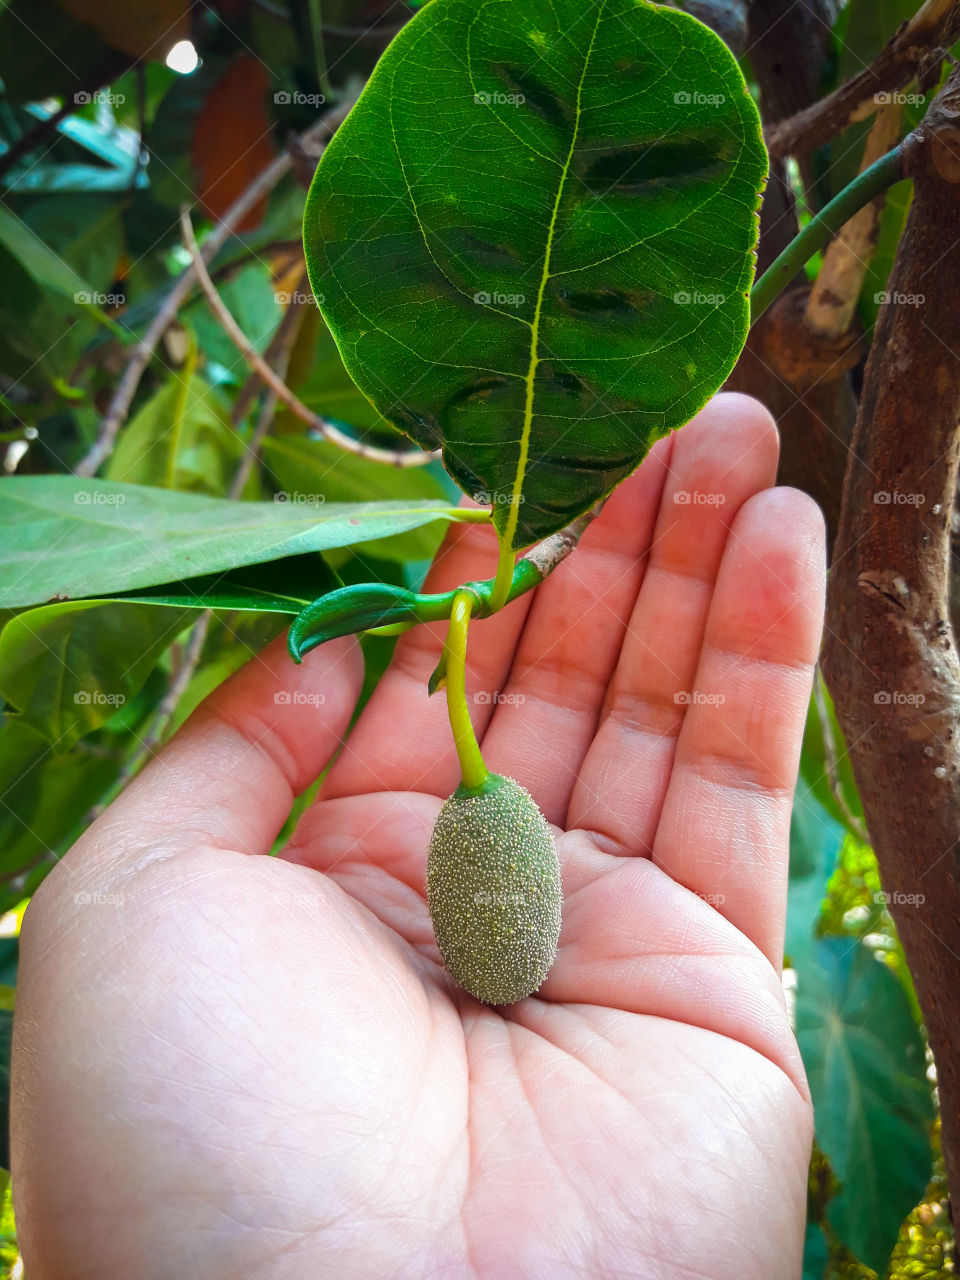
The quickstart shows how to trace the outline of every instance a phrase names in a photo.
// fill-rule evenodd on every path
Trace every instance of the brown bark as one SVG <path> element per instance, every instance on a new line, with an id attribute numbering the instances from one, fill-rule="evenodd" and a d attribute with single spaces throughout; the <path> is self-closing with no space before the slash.
<path id="1" fill-rule="evenodd" d="M 806 153 L 827 142 L 854 121 L 872 113 L 876 108 L 875 95 L 900 89 L 919 73 L 923 75 L 926 59 L 937 46 L 948 46 L 955 40 L 960 28 L 960 7 L 957 0 L 927 0 L 912 20 L 903 24 L 869 67 L 823 99 L 799 110 L 792 116 L 773 125 L 766 130 L 766 142 L 772 158 L 799 152 Z"/>
<path id="2" fill-rule="evenodd" d="M 938 1072 L 947 1176 L 955 1195 L 960 1194 L 960 662 L 948 612 L 951 523 L 960 457 L 960 306 L 960 72 L 955 70 L 906 150 L 905 166 L 915 182 L 915 198 L 889 289 L 896 299 L 881 312 L 870 357 L 844 485 L 841 519 L 831 571 L 823 666 L 844 732 L 884 885 L 916 986 Z"/>
<path id="3" fill-rule="evenodd" d="M 776 419 L 782 443 L 777 481 L 805 490 L 820 506 L 826 518 L 828 545 L 833 543 L 839 517 L 841 488 L 847 460 L 848 442 L 856 412 L 856 402 L 846 374 L 862 359 L 862 341 L 858 330 L 837 339 L 820 337 L 812 332 L 803 318 L 810 292 L 805 283 L 782 295 L 753 328 L 727 387 L 748 392 L 762 401 Z"/>

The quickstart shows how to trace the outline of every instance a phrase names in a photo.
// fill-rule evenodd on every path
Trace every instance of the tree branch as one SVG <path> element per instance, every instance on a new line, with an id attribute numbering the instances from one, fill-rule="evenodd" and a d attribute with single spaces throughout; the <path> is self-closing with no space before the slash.
<path id="1" fill-rule="evenodd" d="M 909 22 L 903 24 L 870 66 L 829 95 L 787 119 L 768 127 L 764 136 L 772 159 L 792 154 L 805 154 L 830 140 L 850 124 L 867 117 L 877 109 L 877 96 L 899 90 L 917 75 L 932 51 L 952 44 L 960 31 L 960 3 L 956 0 L 927 0 Z"/>
<path id="2" fill-rule="evenodd" d="M 894 300 L 882 309 L 866 370 L 864 388 L 845 478 L 840 526 L 830 576 L 824 670 L 843 730 L 884 884 L 915 983 L 937 1067 L 947 1175 L 955 1196 L 960 1194 L 960 704 L 960 657 L 948 618 L 951 523 L 960 466 L 960 310 L 955 302 L 960 260 L 960 71 L 954 71 L 917 131 L 904 143 L 904 166 L 915 185 L 914 201 L 889 287 Z"/>
<path id="3" fill-rule="evenodd" d="M 188 209 L 184 205 L 181 210 L 180 221 L 184 243 L 191 256 L 198 280 L 212 311 L 225 331 L 237 347 L 250 367 L 292 412 L 326 440 L 349 453 L 399 468 L 425 465 L 440 456 L 438 452 L 426 452 L 419 449 L 392 450 L 367 445 L 344 432 L 309 409 L 260 355 L 224 303 L 210 277 L 196 241 Z"/>
<path id="4" fill-rule="evenodd" d="M 126 419 L 141 379 L 161 339 L 188 297 L 196 281 L 195 267 L 193 263 L 180 274 L 141 340 L 129 348 L 128 363 L 113 395 L 93 446 L 75 467 L 74 473 L 79 476 L 93 476 L 111 453 L 118 433 Z M 262 197 L 272 190 L 293 165 L 293 157 L 288 150 L 274 159 L 238 198 L 214 227 L 204 246 L 204 261 L 209 262 L 233 233 L 235 228 Z M 346 102 L 325 115 L 300 137 L 301 144 L 310 148 L 326 140 L 336 129 L 348 113 L 352 103 Z"/>

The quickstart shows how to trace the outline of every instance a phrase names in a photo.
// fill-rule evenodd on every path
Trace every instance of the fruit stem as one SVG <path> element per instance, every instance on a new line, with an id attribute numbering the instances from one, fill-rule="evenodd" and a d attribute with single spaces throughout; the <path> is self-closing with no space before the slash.
<path id="1" fill-rule="evenodd" d="M 490 612 L 495 612 L 502 608 L 508 601 L 515 567 L 515 553 L 507 543 L 501 540 L 498 563 L 492 591 L 490 597 Z"/>
<path id="2" fill-rule="evenodd" d="M 446 688 L 448 712 L 462 774 L 463 786 L 470 791 L 481 789 L 489 775 L 474 732 L 467 704 L 465 683 L 466 669 L 466 650 L 469 621 L 475 598 L 470 591 L 457 592 L 454 599 L 446 642 Z"/>

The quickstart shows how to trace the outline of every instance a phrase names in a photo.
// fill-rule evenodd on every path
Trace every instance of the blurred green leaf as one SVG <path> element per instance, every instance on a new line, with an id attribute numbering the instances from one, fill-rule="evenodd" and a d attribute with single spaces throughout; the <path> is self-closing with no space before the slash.
<path id="1" fill-rule="evenodd" d="M 785 951 L 795 967 L 814 944 L 815 928 L 846 830 L 822 805 L 812 790 L 807 789 L 802 772 L 798 784 L 791 817 L 789 883 Z"/>
<path id="2" fill-rule="evenodd" d="M 274 435 L 264 441 L 262 456 L 270 479 L 293 500 L 303 501 L 305 497 L 318 496 L 326 503 L 391 500 L 420 501 L 456 501 L 451 492 L 452 486 L 439 464 L 408 468 L 393 468 L 360 456 L 346 453 L 335 445 L 303 435 Z M 424 526 L 396 538 L 369 540 L 364 549 L 369 554 L 401 560 L 429 559 L 436 553 L 444 531 L 440 525 Z"/>
<path id="3" fill-rule="evenodd" d="M 918 9 L 922 0 L 848 0 L 842 41 L 838 61 L 837 76 L 839 84 L 858 74 L 868 67 L 902 22 L 908 20 Z"/>
<path id="4" fill-rule="evenodd" d="M 796 1014 L 797 1034 L 815 1106 L 817 1140 L 842 1185 L 827 1207 L 828 1222 L 839 1240 L 866 1265 L 883 1275 L 902 1221 L 922 1196 L 933 1168 L 930 1131 L 935 1111 L 926 1072 L 924 1044 L 902 984 L 866 945 L 846 939 L 818 939 L 807 962 L 798 971 Z"/>
<path id="5" fill-rule="evenodd" d="M 430 500 L 361 503 L 235 502 L 189 493 L 64 476 L 14 476 L 0 484 L 0 536 L 4 540 L 7 572 L 0 588 L 0 607 L 14 607 L 62 598 L 105 595 L 308 552 L 385 538 L 437 521 L 445 524 L 460 514 L 446 502 Z"/>
<path id="6" fill-rule="evenodd" d="M 0 242 L 9 249 L 38 284 L 60 295 L 73 299 L 78 292 L 86 292 L 89 296 L 93 291 L 88 282 L 34 232 L 26 222 L 0 203 Z"/>
<path id="7" fill-rule="evenodd" d="M 107 480 L 154 486 L 224 496 L 246 450 L 245 443 L 231 424 L 229 403 L 224 394 L 188 369 L 182 374 L 174 373 L 164 387 L 145 403 L 120 436 L 107 468 Z M 257 490 L 255 471 L 246 492 L 251 497 Z"/>
<path id="8" fill-rule="evenodd" d="M 99 801 L 120 770 L 120 757 L 107 751 L 76 749 L 68 755 L 54 753 L 48 740 L 18 718 L 6 717 L 0 724 L 0 914 L 14 907 L 30 890 L 10 881 L 36 865 L 38 879 L 67 847 L 90 808 Z"/>
<path id="9" fill-rule="evenodd" d="M 77 739 L 108 721 L 139 690 L 162 654 L 195 616 L 191 611 L 158 605 L 85 601 L 42 606 L 19 615 L 0 632 L 0 694 L 19 711 L 19 719 L 45 736 L 58 751 L 67 750 Z"/>

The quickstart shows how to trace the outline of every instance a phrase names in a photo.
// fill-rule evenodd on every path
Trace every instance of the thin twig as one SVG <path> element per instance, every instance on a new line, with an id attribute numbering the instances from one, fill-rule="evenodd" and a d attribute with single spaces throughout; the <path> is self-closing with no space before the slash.
<path id="1" fill-rule="evenodd" d="M 139 383 L 161 339 L 189 295 L 196 281 L 195 265 L 191 263 L 180 275 L 141 340 L 129 348 L 128 363 L 111 400 L 94 444 L 74 470 L 77 476 L 93 476 L 111 452 L 117 436 L 128 415 Z M 272 190 L 293 165 L 293 158 L 288 149 L 266 166 L 215 225 L 205 244 L 203 254 L 204 262 L 210 261 L 233 233 L 236 226 L 261 198 Z M 353 103 L 345 102 L 327 114 L 300 137 L 301 147 L 308 148 L 326 140 L 336 129 L 348 113 Z"/>
<path id="2" fill-rule="evenodd" d="M 273 423 L 279 401 L 276 391 L 271 387 L 267 387 L 259 416 L 243 457 L 232 480 L 227 497 L 236 500 L 241 495 L 254 465 L 258 459 L 261 446 Z M 298 290 L 288 305 L 287 310 L 268 351 L 268 356 L 281 379 L 286 377 L 293 349 L 303 316 L 303 300 Z"/>
<path id="3" fill-rule="evenodd" d="M 426 465 L 439 456 L 439 452 L 426 452 L 416 448 L 399 451 L 369 446 L 347 434 L 309 409 L 266 362 L 243 331 L 223 301 L 210 277 L 195 238 L 188 208 L 182 206 L 180 220 L 184 243 L 191 256 L 199 283 L 215 316 L 250 366 L 292 412 L 326 440 L 347 452 L 398 468 Z"/>
<path id="4" fill-rule="evenodd" d="M 542 579 L 548 577 L 576 548 L 589 525 L 600 515 L 607 499 L 603 499 L 562 529 L 529 550 L 523 558 L 528 560 L 536 567 Z"/>
<path id="5" fill-rule="evenodd" d="M 914 77 L 934 50 L 949 48 L 960 29 L 960 11 L 957 0 L 926 0 L 914 17 L 900 28 L 869 67 L 843 84 L 831 94 L 785 120 L 770 125 L 764 134 L 771 158 L 781 158 L 787 155 L 802 155 L 827 142 L 850 124 L 871 114 L 883 103 L 883 96 L 900 89 Z"/>

